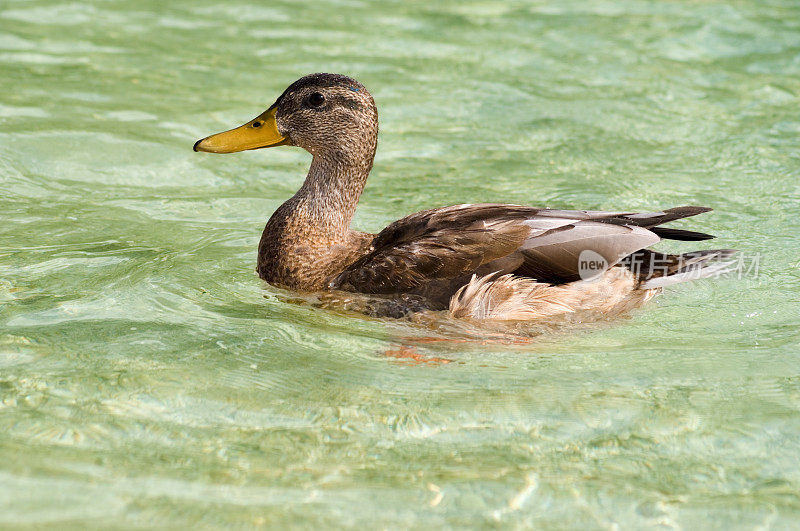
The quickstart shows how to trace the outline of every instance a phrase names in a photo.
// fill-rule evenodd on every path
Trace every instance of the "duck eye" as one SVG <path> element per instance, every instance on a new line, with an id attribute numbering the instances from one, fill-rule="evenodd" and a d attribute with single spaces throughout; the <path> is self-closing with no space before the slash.
<path id="1" fill-rule="evenodd" d="M 262 124 L 263 123 L 259 121 L 255 121 L 254 123 L 253 121 L 252 127 L 257 128 L 261 126 Z"/>
<path id="2" fill-rule="evenodd" d="M 319 106 L 324 103 L 325 99 L 324 95 L 318 92 L 313 92 L 309 97 L 309 103 L 313 106 Z"/>

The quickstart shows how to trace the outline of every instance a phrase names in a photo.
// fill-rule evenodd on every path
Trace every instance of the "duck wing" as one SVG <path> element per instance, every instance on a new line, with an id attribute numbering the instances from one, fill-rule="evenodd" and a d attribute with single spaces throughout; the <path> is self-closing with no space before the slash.
<path id="1" fill-rule="evenodd" d="M 385 294 L 411 292 L 430 282 L 461 279 L 476 273 L 485 274 L 496 271 L 511 272 L 546 282 L 561 283 L 579 279 L 579 257 L 583 251 L 592 251 L 603 258 L 609 268 L 632 253 L 655 243 L 662 237 L 676 239 L 706 239 L 712 237 L 706 234 L 656 227 L 662 223 L 708 211 L 705 207 L 679 207 L 651 213 L 557 210 L 505 204 L 465 204 L 427 210 L 410 215 L 389 225 L 374 238 L 367 253 L 330 281 L 330 288 L 366 293 Z"/>

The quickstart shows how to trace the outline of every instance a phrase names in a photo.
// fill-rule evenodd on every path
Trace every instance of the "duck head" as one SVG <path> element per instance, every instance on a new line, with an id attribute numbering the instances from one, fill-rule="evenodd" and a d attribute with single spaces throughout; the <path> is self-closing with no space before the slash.
<path id="1" fill-rule="evenodd" d="M 377 110 L 372 96 L 362 84 L 348 76 L 337 74 L 318 73 L 305 76 L 292 83 L 267 110 L 252 120 L 236 128 L 203 138 L 194 144 L 194 150 L 215 153 L 227 153 L 285 145 L 300 146 L 316 157 L 335 160 L 350 159 L 354 161 L 368 159 L 370 167 L 375 152 L 378 124 Z"/>

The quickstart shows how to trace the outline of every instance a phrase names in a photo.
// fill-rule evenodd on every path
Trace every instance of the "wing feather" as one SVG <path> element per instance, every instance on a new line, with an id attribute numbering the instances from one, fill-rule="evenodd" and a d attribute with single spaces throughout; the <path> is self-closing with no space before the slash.
<path id="1" fill-rule="evenodd" d="M 590 250 L 604 257 L 610 267 L 628 255 L 659 241 L 659 235 L 649 229 L 663 223 L 711 210 L 703 207 L 679 207 L 653 213 L 557 210 L 502 204 L 466 204 L 427 210 L 410 215 L 389 225 L 375 237 L 368 253 L 331 280 L 330 288 L 369 293 L 386 293 L 409 292 L 433 281 L 468 278 L 482 266 L 490 267 L 496 264 L 520 264 L 515 273 L 548 282 L 559 283 L 579 279 L 579 256 L 582 251 Z"/>

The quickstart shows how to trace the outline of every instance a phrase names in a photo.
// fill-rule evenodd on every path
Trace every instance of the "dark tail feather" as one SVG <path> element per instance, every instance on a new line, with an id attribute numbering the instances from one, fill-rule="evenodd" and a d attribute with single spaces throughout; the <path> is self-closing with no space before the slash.
<path id="1" fill-rule="evenodd" d="M 649 212 L 625 214 L 613 216 L 602 221 L 617 224 L 634 225 L 646 228 L 651 228 L 666 223 L 680 219 L 693 216 L 714 210 L 708 207 L 694 206 L 681 206 L 663 210 L 659 212 Z"/>
<path id="2" fill-rule="evenodd" d="M 709 207 L 697 206 L 682 206 L 678 207 L 675 207 L 664 210 L 666 215 L 664 220 L 659 223 L 664 223 L 675 220 L 693 216 L 712 211 L 713 209 Z"/>
<path id="3" fill-rule="evenodd" d="M 683 241 L 701 241 L 715 238 L 715 236 L 705 233 L 665 227 L 654 227 L 649 230 L 663 239 L 667 239 Z"/>

